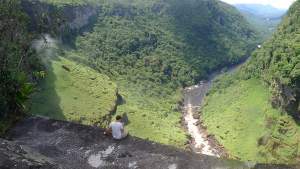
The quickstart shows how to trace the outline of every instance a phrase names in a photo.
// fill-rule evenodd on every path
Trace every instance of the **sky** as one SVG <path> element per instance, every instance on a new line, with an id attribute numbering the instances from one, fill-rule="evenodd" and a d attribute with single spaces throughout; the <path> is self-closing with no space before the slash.
<path id="1" fill-rule="evenodd" d="M 295 0 L 221 0 L 230 4 L 259 4 L 270 5 L 277 8 L 282 9 L 288 9 L 289 7 Z"/>

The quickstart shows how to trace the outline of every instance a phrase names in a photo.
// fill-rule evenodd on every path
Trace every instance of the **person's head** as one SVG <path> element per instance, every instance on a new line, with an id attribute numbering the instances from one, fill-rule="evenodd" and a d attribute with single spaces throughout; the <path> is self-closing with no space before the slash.
<path id="1" fill-rule="evenodd" d="M 121 121 L 122 117 L 119 115 L 117 115 L 116 118 L 117 121 Z"/>

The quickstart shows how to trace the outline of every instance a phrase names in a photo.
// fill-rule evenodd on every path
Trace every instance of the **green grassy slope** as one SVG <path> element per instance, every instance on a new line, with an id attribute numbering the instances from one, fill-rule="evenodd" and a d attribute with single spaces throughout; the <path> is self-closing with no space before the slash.
<path id="1" fill-rule="evenodd" d="M 98 73 L 94 70 L 70 59 L 67 57 L 78 58 L 74 53 L 71 52 L 66 54 L 67 58 L 62 57 L 49 61 L 50 65 L 45 79 L 41 82 L 40 91 L 35 93 L 32 97 L 31 104 L 31 112 L 36 115 L 42 115 L 57 119 L 79 122 L 85 124 L 91 125 L 100 123 L 102 127 L 107 127 L 107 121 L 103 121 L 106 116 L 114 107 L 116 103 L 116 83 L 111 81 L 108 77 L 102 74 Z M 180 91 L 174 91 L 174 95 L 169 95 L 165 97 L 151 97 L 147 91 L 142 91 L 140 86 L 131 85 L 126 81 L 118 80 L 116 81 L 120 88 L 118 90 L 124 101 L 123 105 L 118 106 L 117 115 L 127 114 L 130 122 L 127 128 L 132 135 L 170 145 L 179 147 L 183 147 L 187 139 L 184 131 L 180 125 L 181 114 L 177 108 L 177 102 L 181 100 L 181 95 Z M 71 70 L 70 73 L 61 66 L 65 66 Z M 161 90 L 165 90 L 163 87 Z"/>
<path id="2" fill-rule="evenodd" d="M 141 90 L 141 87 L 133 85 L 123 81 L 119 81 L 120 93 L 126 101 L 126 103 L 118 107 L 117 114 L 127 113 L 130 122 L 127 127 L 130 133 L 141 138 L 148 139 L 159 142 L 165 144 L 172 145 L 183 148 L 187 140 L 186 134 L 181 126 L 181 119 L 182 115 L 179 109 L 177 104 L 181 99 L 181 93 L 179 90 L 165 97 L 158 97 L 150 96 L 146 90 Z M 165 90 L 163 87 L 161 90 Z M 147 90 L 151 90 L 150 88 Z"/>
<path id="3" fill-rule="evenodd" d="M 47 66 L 46 76 L 41 83 L 39 91 L 32 96 L 31 104 L 31 111 L 33 114 L 46 116 L 57 119 L 73 121 L 91 125 L 100 123 L 106 115 L 113 111 L 116 104 L 117 96 L 117 89 L 116 84 L 111 81 L 107 76 L 103 75 L 88 67 L 63 57 L 58 57 L 55 59 L 50 59 Z M 64 67 L 71 70 L 69 71 L 63 68 Z"/>
<path id="4" fill-rule="evenodd" d="M 263 134 L 266 130 L 266 126 L 264 124 L 264 119 L 270 109 L 276 116 L 277 112 L 271 109 L 267 102 L 268 96 L 265 88 L 259 84 L 259 80 L 250 80 L 248 81 L 241 82 L 237 85 L 233 85 L 219 93 L 215 93 L 210 96 L 207 101 L 208 104 L 203 108 L 203 119 L 207 127 L 209 132 L 214 133 L 221 144 L 229 151 L 232 156 L 239 157 L 243 160 L 248 159 L 256 161 L 258 150 L 257 141 Z"/>
<path id="5" fill-rule="evenodd" d="M 229 87 L 210 94 L 203 109 L 203 116 L 204 124 L 208 127 L 208 132 L 214 134 L 219 142 L 227 149 L 232 157 L 247 161 L 271 162 L 276 163 L 293 162 L 297 154 L 298 144 L 300 133 L 299 134 L 300 128 L 289 116 L 282 116 L 281 112 L 273 108 L 269 102 L 271 94 L 269 92 L 268 88 L 257 79 L 237 81 Z M 287 134 L 280 133 L 280 127 L 277 123 L 281 121 L 288 124 L 287 126 L 280 126 L 283 128 L 287 127 Z M 276 140 L 281 141 L 278 146 L 279 147 L 270 150 L 270 146 L 275 145 Z"/>

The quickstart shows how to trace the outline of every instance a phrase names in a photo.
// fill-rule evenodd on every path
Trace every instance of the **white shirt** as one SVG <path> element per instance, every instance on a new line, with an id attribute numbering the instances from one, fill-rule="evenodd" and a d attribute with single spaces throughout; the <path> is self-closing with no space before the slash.
<path id="1" fill-rule="evenodd" d="M 122 139 L 122 135 L 123 125 L 121 122 L 112 122 L 109 127 L 112 129 L 112 134 L 113 138 L 118 139 Z"/>

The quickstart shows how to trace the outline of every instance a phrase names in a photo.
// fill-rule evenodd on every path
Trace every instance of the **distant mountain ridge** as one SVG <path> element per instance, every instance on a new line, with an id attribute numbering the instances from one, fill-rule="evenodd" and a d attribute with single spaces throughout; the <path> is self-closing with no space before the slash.
<path id="1" fill-rule="evenodd" d="M 248 21 L 260 34 L 262 36 L 262 40 L 264 39 L 268 39 L 276 29 L 286 12 L 286 10 L 276 8 L 270 5 L 254 4 L 236 4 L 235 6 L 244 16 Z"/>
<path id="2" fill-rule="evenodd" d="M 260 17 L 269 18 L 277 18 L 281 17 L 285 14 L 286 10 L 282 9 L 279 9 L 274 7 L 270 5 L 254 4 L 236 4 L 235 6 L 242 12 L 247 12 Z"/>

